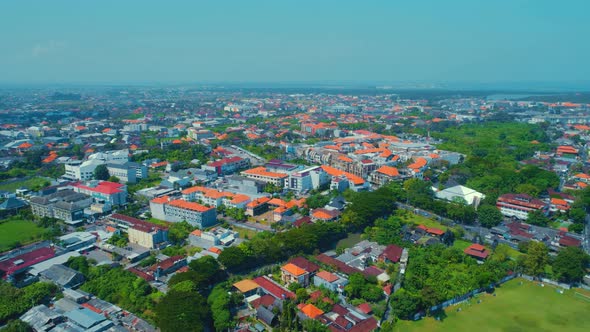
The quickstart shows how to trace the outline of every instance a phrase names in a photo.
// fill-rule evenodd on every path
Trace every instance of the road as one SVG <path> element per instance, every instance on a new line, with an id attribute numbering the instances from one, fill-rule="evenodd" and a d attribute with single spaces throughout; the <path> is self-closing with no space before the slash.
<path id="1" fill-rule="evenodd" d="M 586 221 L 584 233 L 585 240 L 581 243 L 583 243 L 583 248 L 586 252 L 586 253 L 590 254 L 590 214 L 588 214 L 587 213 L 585 222 Z"/>

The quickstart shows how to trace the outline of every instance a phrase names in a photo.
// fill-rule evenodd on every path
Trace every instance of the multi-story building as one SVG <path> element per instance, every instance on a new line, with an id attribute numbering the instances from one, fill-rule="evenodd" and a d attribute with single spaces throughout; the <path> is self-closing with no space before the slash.
<path id="1" fill-rule="evenodd" d="M 74 191 L 85 194 L 94 198 L 95 201 L 108 203 L 112 206 L 126 205 L 127 189 L 126 185 L 118 183 L 106 181 L 90 181 L 85 184 L 77 183 L 72 186 Z"/>
<path id="2" fill-rule="evenodd" d="M 60 219 L 69 224 L 75 224 L 81 222 L 84 217 L 84 209 L 88 207 L 92 204 L 93 199 L 87 195 L 68 189 L 60 190 L 49 195 L 43 196 L 36 196 L 31 198 L 30 203 L 33 214 L 40 217 L 48 217 Z"/>
<path id="3" fill-rule="evenodd" d="M 370 182 L 378 186 L 380 186 L 392 181 L 398 181 L 403 179 L 399 172 L 397 168 L 395 167 L 384 165 L 370 174 L 369 180 Z"/>
<path id="4" fill-rule="evenodd" d="M 289 175 L 284 173 L 270 172 L 264 167 L 257 167 L 241 172 L 242 175 L 252 179 L 259 180 L 267 183 L 271 183 L 275 185 L 280 188 L 283 188 L 285 179 L 289 177 Z"/>
<path id="5" fill-rule="evenodd" d="M 314 166 L 309 168 L 299 171 L 292 172 L 286 182 L 285 188 L 291 190 L 299 192 L 303 192 L 319 188 L 321 186 L 327 184 L 331 181 L 331 176 L 327 173 L 319 166 Z"/>
<path id="6" fill-rule="evenodd" d="M 250 160 L 236 156 L 232 157 L 224 158 L 220 160 L 214 161 L 200 167 L 204 170 L 208 170 L 213 171 L 219 175 L 224 175 L 231 174 L 241 169 L 248 168 L 250 165 Z"/>
<path id="7" fill-rule="evenodd" d="M 504 216 L 511 217 L 515 217 L 522 220 L 526 220 L 528 217 L 528 213 L 532 211 L 540 211 L 547 215 L 548 211 L 549 205 L 541 200 L 532 197 L 526 194 L 504 194 L 498 198 L 496 205 Z"/>
<path id="8" fill-rule="evenodd" d="M 74 180 L 88 181 L 94 179 L 94 172 L 97 166 L 104 164 L 104 161 L 96 159 L 91 160 L 83 161 L 70 161 L 65 164 L 65 173 L 64 177 Z"/>
<path id="9" fill-rule="evenodd" d="M 150 201 L 150 210 L 153 217 L 171 222 L 177 222 L 186 221 L 195 226 L 201 228 L 205 228 L 214 225 L 216 222 L 216 207 L 208 207 L 195 202 L 190 202 L 180 199 L 172 200 L 167 196 L 162 196 L 154 199 Z"/>
<path id="10" fill-rule="evenodd" d="M 128 233 L 129 242 L 148 248 L 159 248 L 168 241 L 168 228 L 125 215 L 119 214 L 111 214 L 108 219 L 117 224 L 120 228 Z"/>

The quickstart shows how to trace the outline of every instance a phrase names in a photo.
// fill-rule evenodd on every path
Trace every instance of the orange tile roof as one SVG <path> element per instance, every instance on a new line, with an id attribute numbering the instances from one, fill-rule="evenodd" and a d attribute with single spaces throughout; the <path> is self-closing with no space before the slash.
<path id="1" fill-rule="evenodd" d="M 325 312 L 323 311 L 312 304 L 307 304 L 300 309 L 302 313 L 311 318 L 314 319 L 323 314 Z"/>
<path id="2" fill-rule="evenodd" d="M 281 173 L 271 172 L 267 171 L 265 167 L 260 166 L 260 167 L 253 168 L 242 172 L 245 174 L 256 175 L 258 175 L 271 178 L 285 178 L 289 176 L 287 174 Z"/>
<path id="3" fill-rule="evenodd" d="M 33 146 L 33 145 L 27 142 L 25 142 L 21 144 L 17 147 L 20 149 L 27 149 Z"/>
<path id="4" fill-rule="evenodd" d="M 590 179 L 590 175 L 584 173 L 581 173 L 577 174 L 574 176 L 575 178 L 586 179 Z"/>
<path id="5" fill-rule="evenodd" d="M 353 159 L 350 158 L 346 156 L 342 155 L 341 154 L 338 158 L 339 160 L 347 162 L 353 162 Z"/>
<path id="6" fill-rule="evenodd" d="M 281 207 L 286 205 L 286 202 L 278 198 L 272 198 L 269 202 L 268 200 L 268 204 L 277 206 Z"/>
<path id="7" fill-rule="evenodd" d="M 327 173 L 332 176 L 344 176 L 355 185 L 360 185 L 364 184 L 365 181 L 360 177 L 350 173 L 346 172 L 343 171 L 333 167 L 325 165 L 322 165 L 321 168 Z"/>
<path id="8" fill-rule="evenodd" d="M 285 265 L 281 268 L 290 274 L 296 276 L 300 276 L 308 272 L 305 270 L 291 263 L 289 263 Z"/>
<path id="9" fill-rule="evenodd" d="M 168 202 L 169 201 L 169 197 L 167 196 L 160 196 L 162 197 L 157 197 L 151 200 L 151 202 L 158 204 L 163 204 Z"/>
<path id="10" fill-rule="evenodd" d="M 416 159 L 415 162 L 409 165 L 408 168 L 417 169 L 424 167 L 427 163 L 427 160 L 421 157 L 420 157 Z"/>
<path id="11" fill-rule="evenodd" d="M 376 171 L 383 174 L 393 177 L 396 177 L 400 175 L 398 169 L 394 167 L 383 165 L 385 166 L 382 166 L 378 169 Z"/>
<path id="12" fill-rule="evenodd" d="M 260 287 L 257 283 L 253 281 L 248 279 L 244 279 L 233 284 L 233 287 L 237 288 L 240 292 L 245 293 L 258 288 Z"/>
<path id="13" fill-rule="evenodd" d="M 249 207 L 255 207 L 268 202 L 270 201 L 270 198 L 266 197 L 261 197 L 257 199 L 250 202 L 245 206 Z"/>
<path id="14" fill-rule="evenodd" d="M 238 195 L 233 196 L 232 201 L 231 199 L 230 203 L 235 204 L 243 203 L 244 202 L 250 200 L 250 197 L 246 195 L 240 194 L 236 194 Z"/>
<path id="15" fill-rule="evenodd" d="M 197 236 L 199 236 L 199 238 L 202 234 L 201 230 L 197 229 L 190 233 L 191 234 Z"/>
<path id="16" fill-rule="evenodd" d="M 316 276 L 329 282 L 333 282 L 339 279 L 337 276 L 327 271 L 322 270 L 316 274 Z"/>
<path id="17" fill-rule="evenodd" d="M 560 205 L 567 206 L 568 204 L 565 200 L 556 198 L 551 198 L 551 204 L 556 205 Z"/>
<path id="18" fill-rule="evenodd" d="M 184 200 L 178 199 L 174 200 L 173 200 L 168 203 L 169 205 L 184 209 L 200 212 L 205 212 L 215 208 L 209 207 L 207 207 L 195 202 L 189 202 Z"/>
<path id="19" fill-rule="evenodd" d="M 221 254 L 222 250 L 216 247 L 211 247 L 207 250 L 213 253 L 220 254 Z"/>

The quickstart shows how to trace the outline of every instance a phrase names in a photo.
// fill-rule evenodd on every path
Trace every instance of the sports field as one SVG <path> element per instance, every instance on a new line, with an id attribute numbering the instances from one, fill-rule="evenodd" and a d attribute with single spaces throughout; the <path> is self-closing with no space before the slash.
<path id="1" fill-rule="evenodd" d="M 25 244 L 40 240 L 42 236 L 47 230 L 30 221 L 19 220 L 12 218 L 7 221 L 0 221 L 0 252 L 2 252 L 14 248 L 18 244 Z"/>
<path id="2" fill-rule="evenodd" d="M 482 294 L 466 303 L 447 308 L 444 317 L 439 321 L 429 317 L 416 322 L 404 321 L 398 321 L 395 330 L 400 331 L 503 331 L 507 332 L 526 331 L 590 331 L 590 292 L 577 289 L 567 290 L 561 295 L 556 288 L 546 285 L 542 288 L 539 284 L 520 279 L 516 279 L 508 282 L 496 289 L 496 296 L 488 294 Z M 587 298 L 578 294 L 585 294 Z"/>

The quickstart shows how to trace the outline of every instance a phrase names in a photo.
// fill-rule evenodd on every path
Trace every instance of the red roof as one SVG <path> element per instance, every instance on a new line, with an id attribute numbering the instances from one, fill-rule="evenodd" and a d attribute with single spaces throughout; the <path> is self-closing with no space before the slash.
<path id="1" fill-rule="evenodd" d="M 176 255 L 178 256 L 173 256 L 159 262 L 153 265 L 148 269 L 153 272 L 157 270 L 159 266 L 162 270 L 166 270 L 172 267 L 179 261 L 185 259 L 185 257 L 180 255 Z"/>
<path id="2" fill-rule="evenodd" d="M 130 225 L 130 227 L 141 231 L 146 232 L 156 231 L 162 229 L 167 229 L 167 227 L 156 225 L 152 223 L 142 220 L 125 215 L 116 213 L 110 216 L 111 219 L 122 221 Z"/>
<path id="3" fill-rule="evenodd" d="M 279 285 L 265 276 L 261 276 L 252 280 L 271 295 L 278 299 L 283 299 L 288 298 L 295 299 L 296 297 L 294 293 L 290 291 Z"/>
<path id="4" fill-rule="evenodd" d="M 124 192 L 120 188 L 124 186 L 124 185 L 119 183 L 106 181 L 101 181 L 97 186 L 93 187 L 91 187 L 84 185 L 80 183 L 74 184 L 73 186 L 80 189 L 109 195 Z"/>
<path id="5" fill-rule="evenodd" d="M 399 262 L 400 259 L 403 251 L 403 248 L 393 244 L 391 244 L 386 247 L 382 254 L 382 256 L 390 261 L 395 263 Z"/>
<path id="6" fill-rule="evenodd" d="M 486 259 L 489 255 L 490 254 L 488 250 L 483 246 L 478 244 L 473 244 L 465 249 L 464 248 L 464 253 L 471 256 L 482 259 Z"/>
<path id="7" fill-rule="evenodd" d="M 362 271 L 353 267 L 347 265 L 343 262 L 333 258 L 324 254 L 321 254 L 316 257 L 318 261 L 322 262 L 323 263 L 334 267 L 341 272 L 349 275 L 355 273 L 362 273 Z"/>
<path id="8" fill-rule="evenodd" d="M 55 253 L 52 248 L 44 247 L 29 252 L 6 260 L 0 262 L 0 271 L 3 271 L 5 275 L 10 275 L 14 273 L 18 272 L 28 267 L 33 265 L 44 261 L 54 257 Z"/>
<path id="9" fill-rule="evenodd" d="M 263 306 L 268 308 L 271 305 L 275 302 L 275 298 L 273 296 L 266 294 L 255 300 L 250 303 L 254 308 L 257 308 L 262 305 Z"/>
<path id="10" fill-rule="evenodd" d="M 367 303 L 363 303 L 357 306 L 357 307 L 362 313 L 366 314 L 370 314 L 372 311 L 372 310 L 371 306 Z"/>
<path id="11" fill-rule="evenodd" d="M 319 270 L 320 267 L 316 264 L 304 258 L 299 256 L 289 260 L 289 264 L 290 263 L 310 273 L 314 273 Z"/>
<path id="12" fill-rule="evenodd" d="M 339 278 L 335 275 L 327 271 L 322 270 L 316 274 L 316 277 L 318 277 L 330 283 L 331 283 L 338 280 Z"/>
<path id="13" fill-rule="evenodd" d="M 566 236 L 561 237 L 559 241 L 560 246 L 568 246 L 579 247 L 581 243 L 581 241 L 574 238 L 566 235 Z"/>
<path id="14" fill-rule="evenodd" d="M 234 163 L 244 160 L 240 157 L 234 156 L 236 157 L 225 158 L 217 161 L 211 162 L 207 165 L 213 167 L 219 167 L 224 165 Z"/>

